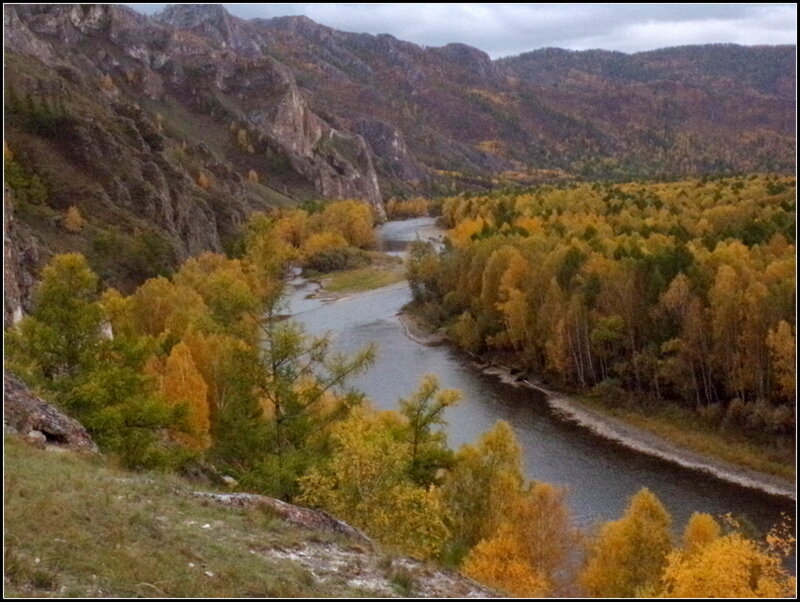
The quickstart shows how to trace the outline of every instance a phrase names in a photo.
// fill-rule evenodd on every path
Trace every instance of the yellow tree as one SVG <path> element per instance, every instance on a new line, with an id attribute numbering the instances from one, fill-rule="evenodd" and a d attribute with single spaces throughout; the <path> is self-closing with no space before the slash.
<path id="1" fill-rule="evenodd" d="M 449 334 L 456 342 L 460 346 L 470 352 L 475 352 L 480 349 L 482 342 L 478 326 L 471 312 L 465 311 L 456 320 L 449 330 Z"/>
<path id="2" fill-rule="evenodd" d="M 186 428 L 184 433 L 180 433 L 178 439 L 190 447 L 198 449 L 204 449 L 210 446 L 210 421 L 209 406 L 207 400 L 207 386 L 200 373 L 195 366 L 189 347 L 181 342 L 174 346 L 165 363 L 161 384 L 162 393 L 167 401 L 172 404 L 185 404 L 187 408 Z"/>
<path id="3" fill-rule="evenodd" d="M 523 349 L 530 338 L 530 324 L 532 316 L 526 296 L 524 292 L 515 288 L 510 288 L 505 293 L 506 301 L 499 304 L 499 308 L 502 313 L 505 326 L 505 333 L 510 344 L 517 349 Z"/>
<path id="4" fill-rule="evenodd" d="M 781 396 L 787 399 L 794 399 L 796 386 L 796 369 L 795 352 L 796 346 L 795 335 L 791 326 L 786 321 L 782 320 L 767 334 L 767 345 L 771 354 L 773 378 L 775 382 L 775 387 Z"/>
<path id="5" fill-rule="evenodd" d="M 236 397 L 242 385 L 236 377 L 241 368 L 243 354 L 252 353 L 252 349 L 244 342 L 230 335 L 215 333 L 208 334 L 196 331 L 186 334 L 182 342 L 191 350 L 192 360 L 207 386 L 207 402 L 209 407 L 211 420 L 214 421 L 217 413 L 226 409 L 232 399 Z"/>
<path id="6" fill-rule="evenodd" d="M 105 290 L 101 296 L 100 303 L 106 318 L 110 323 L 114 334 L 124 334 L 130 336 L 134 335 L 135 331 L 135 327 L 132 314 L 133 300 L 132 296 L 124 297 L 117 289 L 110 288 Z"/>
<path id="7" fill-rule="evenodd" d="M 513 246 L 506 245 L 492 252 L 482 273 L 480 300 L 484 308 L 494 310 L 509 288 L 517 288 L 520 283 L 524 282 L 528 268 L 526 261 Z"/>
<path id="8" fill-rule="evenodd" d="M 452 521 L 452 529 L 456 545 L 466 549 L 475 545 L 479 540 L 489 537 L 505 521 L 510 506 L 517 498 L 523 488 L 521 449 L 511 427 L 505 421 L 498 421 L 491 430 L 483 434 L 476 445 L 464 445 L 458 450 L 453 467 L 445 478 L 443 491 Z"/>
<path id="9" fill-rule="evenodd" d="M 708 514 L 695 512 L 691 515 L 683 534 L 683 551 L 687 554 L 693 554 L 702 550 L 712 542 L 719 538 L 721 531 L 721 527 L 713 517 Z"/>
<path id="10" fill-rule="evenodd" d="M 312 216 L 312 227 L 319 232 L 326 232 L 339 234 L 346 240 L 348 245 L 361 248 L 373 248 L 376 243 L 375 235 L 373 229 L 374 222 L 372 213 L 369 206 L 361 202 L 348 200 L 335 202 L 327 205 L 323 211 Z"/>
<path id="11" fill-rule="evenodd" d="M 744 304 L 741 278 L 733 268 L 728 265 L 722 265 L 717 272 L 714 283 L 709 292 L 709 302 L 712 319 L 712 330 L 714 341 L 713 355 L 719 371 L 725 375 L 728 392 L 741 398 L 745 398 L 741 373 L 740 337 L 743 326 L 746 322 L 746 317 L 743 313 Z"/>
<path id="12" fill-rule="evenodd" d="M 580 534 L 572 524 L 563 490 L 544 483 L 537 483 L 525 492 L 511 490 L 507 492 L 508 502 L 502 516 L 497 517 L 499 526 L 472 549 L 463 566 L 465 573 L 485 583 L 516 595 L 541 595 L 574 582 L 571 559 L 575 558 L 580 542 Z M 535 593 L 526 594 L 524 590 L 534 586 Z"/>
<path id="13" fill-rule="evenodd" d="M 665 352 L 675 351 L 675 357 L 666 359 L 661 373 L 679 389 L 684 389 L 690 396 L 693 392 L 697 405 L 703 399 L 708 402 L 715 401 L 716 397 L 713 388 L 711 358 L 711 339 L 708 333 L 709 329 L 705 316 L 706 312 L 700 301 L 691 291 L 691 285 L 688 278 L 682 273 L 676 276 L 661 297 L 658 308 L 663 314 L 671 316 L 680 328 L 680 337 L 671 340 L 662 347 Z M 686 378 L 687 373 L 691 378 Z"/>
<path id="14" fill-rule="evenodd" d="M 212 187 L 212 182 L 208 175 L 207 176 L 205 172 L 199 171 L 196 180 L 196 184 L 201 188 L 207 190 Z"/>
<path id="15" fill-rule="evenodd" d="M 662 590 L 659 597 L 678 598 L 790 598 L 796 596 L 796 580 L 788 574 L 782 565 L 780 556 L 759 548 L 756 542 L 745 538 L 738 532 L 712 540 L 691 555 L 677 549 L 668 556 L 662 579 Z"/>
<path id="16" fill-rule="evenodd" d="M 525 552 L 512 526 L 505 524 L 491 537 L 481 541 L 470 551 L 461 568 L 462 573 L 480 582 L 516 597 L 542 597 L 549 591 L 550 586 L 545 577 L 525 561 Z"/>
<path id="17" fill-rule="evenodd" d="M 653 493 L 644 488 L 632 497 L 622 518 L 602 525 L 599 533 L 590 546 L 587 563 L 580 577 L 581 584 L 589 595 L 599 597 L 633 597 L 639 589 L 651 587 L 657 582 L 665 565 L 667 555 L 671 549 L 670 516 Z"/>
<path id="18" fill-rule="evenodd" d="M 295 254 L 290 241 L 285 240 L 278 226 L 283 220 L 278 221 L 263 213 L 256 213 L 248 220 L 245 238 L 246 253 L 242 263 L 250 283 L 250 287 L 264 302 L 266 306 L 274 305 L 281 294 L 283 286 L 283 276 L 285 265 Z"/>
<path id="19" fill-rule="evenodd" d="M 277 221 L 275 225 L 275 234 L 282 240 L 295 249 L 299 249 L 310 234 L 309 227 L 309 217 L 307 212 L 302 210 L 295 210 L 281 216 Z"/>
<path id="20" fill-rule="evenodd" d="M 454 247 L 461 248 L 468 246 L 473 236 L 482 231 L 488 222 L 481 217 L 478 217 L 474 219 L 470 219 L 459 222 L 447 235 Z"/>
<path id="21" fill-rule="evenodd" d="M 144 334 L 157 337 L 167 332 L 178 340 L 190 328 L 208 327 L 210 320 L 209 311 L 202 297 L 194 290 L 186 286 L 177 286 L 165 278 L 158 277 L 145 281 L 130 298 L 130 303 L 126 307 L 133 329 L 139 334 Z"/>
<path id="22" fill-rule="evenodd" d="M 224 331 L 251 340 L 255 331 L 255 320 L 259 313 L 261 301 L 241 261 L 227 258 L 222 255 L 206 252 L 185 262 L 173 278 L 175 285 L 188 287 L 200 295 L 209 309 L 216 324 Z"/>
<path id="23" fill-rule="evenodd" d="M 565 582 L 571 577 L 570 561 L 581 542 L 580 534 L 573 524 L 567 503 L 565 490 L 546 483 L 535 483 L 531 489 L 513 506 L 509 517 L 520 540 L 527 562 L 539 572 L 550 583 Z"/>
<path id="24" fill-rule="evenodd" d="M 301 256 L 307 261 L 319 254 L 334 249 L 342 249 L 348 247 L 348 241 L 339 233 L 326 231 L 319 233 L 313 234 L 305 240 L 301 250 Z"/>
<path id="25" fill-rule="evenodd" d="M 354 410 L 351 417 L 336 424 L 332 429 L 333 452 L 329 463 L 320 468 L 316 468 L 300 479 L 302 493 L 299 502 L 323 508 L 363 529 L 377 540 L 420 558 L 431 558 L 439 553 L 449 534 L 444 522 L 445 512 L 438 488 L 419 487 L 411 481 L 409 474 L 409 444 L 403 435 L 408 427 L 405 418 L 396 412 L 375 412 L 362 407 Z"/>
<path id="26" fill-rule="evenodd" d="M 68 232 L 75 233 L 81 231 L 87 223 L 76 206 L 70 206 L 67 211 L 63 219 L 63 226 Z"/>

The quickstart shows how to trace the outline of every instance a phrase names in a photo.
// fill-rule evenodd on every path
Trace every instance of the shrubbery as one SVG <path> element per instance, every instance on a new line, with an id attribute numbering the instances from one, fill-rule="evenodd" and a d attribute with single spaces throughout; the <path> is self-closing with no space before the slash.
<path id="1" fill-rule="evenodd" d="M 356 269 L 369 265 L 371 260 L 368 253 L 362 250 L 351 247 L 339 247 L 324 249 L 307 258 L 305 262 L 306 267 L 317 272 L 324 273 L 340 270 Z"/>

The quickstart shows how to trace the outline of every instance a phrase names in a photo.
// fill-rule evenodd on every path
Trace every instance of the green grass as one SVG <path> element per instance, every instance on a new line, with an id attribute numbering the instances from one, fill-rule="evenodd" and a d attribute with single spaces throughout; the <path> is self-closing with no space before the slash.
<path id="1" fill-rule="evenodd" d="M 134 474 L 117 470 L 101 457 L 87 459 L 71 453 L 56 453 L 32 448 L 9 436 L 5 442 L 5 595 L 15 597 L 344 597 L 364 594 L 345 585 L 318 582 L 308 570 L 289 560 L 275 559 L 258 553 L 268 548 L 284 548 L 307 541 L 344 542 L 336 536 L 294 528 L 259 510 L 221 508 L 181 494 L 191 486 L 176 477 L 152 473 Z"/>
<path id="2" fill-rule="evenodd" d="M 402 267 L 394 268 L 367 267 L 339 272 L 323 279 L 322 283 L 325 291 L 336 293 L 362 292 L 384 287 L 404 280 L 405 276 Z"/>
<path id="3" fill-rule="evenodd" d="M 679 446 L 738 466 L 781 477 L 794 481 L 796 472 L 793 450 L 784 446 L 778 446 L 774 444 L 759 444 L 739 433 L 723 431 L 705 421 L 693 411 L 670 403 L 658 408 L 648 408 L 645 414 L 640 410 L 610 406 L 599 399 L 587 396 L 575 396 L 583 403 L 597 410 L 620 419 L 627 423 L 657 435 Z"/>
<path id="4" fill-rule="evenodd" d="M 342 294 L 360 292 L 381 288 L 405 280 L 405 271 L 402 261 L 396 257 L 377 252 L 369 252 L 371 264 L 365 267 L 339 271 L 317 276 L 321 282 L 323 291 L 329 293 Z M 314 274 L 306 275 L 314 278 Z"/>

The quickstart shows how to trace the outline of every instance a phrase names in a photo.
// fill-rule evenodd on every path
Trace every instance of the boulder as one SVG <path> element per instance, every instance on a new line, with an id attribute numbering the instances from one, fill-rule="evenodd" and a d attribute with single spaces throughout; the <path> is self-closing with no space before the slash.
<path id="1" fill-rule="evenodd" d="M 33 395 L 22 381 L 8 372 L 4 370 L 4 421 L 9 432 L 13 430 L 24 435 L 25 440 L 39 447 L 52 446 L 68 449 L 97 453 L 98 449 L 88 432 L 80 423 L 66 415 L 52 405 Z"/>
<path id="2" fill-rule="evenodd" d="M 31 430 L 26 434 L 24 438 L 26 442 L 32 445 L 41 449 L 44 449 L 47 442 L 47 438 L 41 431 L 37 430 Z"/>

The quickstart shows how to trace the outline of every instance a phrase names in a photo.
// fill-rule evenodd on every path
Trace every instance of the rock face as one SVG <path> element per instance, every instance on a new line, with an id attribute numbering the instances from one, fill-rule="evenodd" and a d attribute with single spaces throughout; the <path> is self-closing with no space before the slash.
<path id="1" fill-rule="evenodd" d="M 32 294 L 35 282 L 33 273 L 40 260 L 39 247 L 35 238 L 27 227 L 14 218 L 13 196 L 10 190 L 5 190 L 3 218 L 4 222 L 4 254 L 3 277 L 4 301 L 4 327 L 8 328 L 21 320 L 24 312 L 29 311 L 31 307 Z"/>
<path id="2" fill-rule="evenodd" d="M 95 5 L 11 5 L 4 7 L 7 103 L 5 108 L 7 145 L 23 176 L 15 180 L 15 218 L 33 233 L 36 252 L 31 253 L 22 233 L 9 239 L 18 260 L 14 265 L 22 300 L 27 296 L 22 283 L 32 280 L 51 252 L 78 250 L 87 254 L 94 268 L 111 284 L 126 289 L 202 251 L 219 251 L 238 234 L 239 226 L 251 211 L 319 197 L 358 199 L 370 204 L 380 220 L 386 216 L 369 145 L 356 133 L 339 130 L 312 111 L 296 83 L 292 70 L 262 51 L 270 37 L 215 6 L 175 6 L 157 18 L 149 18 L 121 6 Z M 65 232 L 61 218 L 70 206 L 77 207 L 88 224 L 81 232 Z M 26 188 L 34 180 L 45 193 L 32 196 Z"/>
<path id="3" fill-rule="evenodd" d="M 31 394 L 25 385 L 16 376 L 4 371 L 4 421 L 6 425 L 24 437 L 29 442 L 39 447 L 52 446 L 67 449 L 96 453 L 98 449 L 85 428 L 79 423 L 58 410 L 50 404 Z"/>

